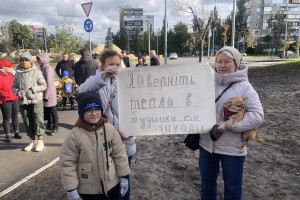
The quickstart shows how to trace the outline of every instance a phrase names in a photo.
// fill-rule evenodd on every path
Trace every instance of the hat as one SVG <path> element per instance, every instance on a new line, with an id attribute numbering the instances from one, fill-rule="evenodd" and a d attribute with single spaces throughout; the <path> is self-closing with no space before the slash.
<path id="1" fill-rule="evenodd" d="M 13 67 L 15 64 L 10 63 L 8 60 L 0 60 L 0 68 L 5 67 Z"/>
<path id="2" fill-rule="evenodd" d="M 62 77 L 68 77 L 69 75 L 68 71 L 63 71 L 62 75 L 64 76 Z"/>
<path id="3" fill-rule="evenodd" d="M 102 115 L 103 113 L 103 109 L 102 102 L 100 98 L 99 94 L 98 94 L 94 92 L 82 92 L 84 93 L 80 93 L 77 95 L 78 107 L 78 112 L 80 117 L 82 118 L 84 113 L 87 109 L 95 107 L 99 107 L 101 110 Z"/>
<path id="4" fill-rule="evenodd" d="M 225 46 L 227 47 L 224 47 L 218 51 L 216 55 L 216 60 L 218 56 L 218 54 L 222 53 L 233 59 L 236 65 L 237 70 L 240 70 L 240 68 L 242 61 L 242 55 L 236 48 L 229 46 Z"/>

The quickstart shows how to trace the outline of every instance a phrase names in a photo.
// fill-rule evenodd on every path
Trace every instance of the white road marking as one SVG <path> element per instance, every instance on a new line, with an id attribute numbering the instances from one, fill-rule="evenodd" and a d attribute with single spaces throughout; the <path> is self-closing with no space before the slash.
<path id="1" fill-rule="evenodd" d="M 4 196 L 5 195 L 18 187 L 24 183 L 40 173 L 46 169 L 50 167 L 56 163 L 59 159 L 59 157 L 56 158 L 52 161 L 46 165 L 42 167 L 36 171 L 29 175 L 24 178 L 13 185 L 6 189 L 0 193 L 0 197 Z"/>

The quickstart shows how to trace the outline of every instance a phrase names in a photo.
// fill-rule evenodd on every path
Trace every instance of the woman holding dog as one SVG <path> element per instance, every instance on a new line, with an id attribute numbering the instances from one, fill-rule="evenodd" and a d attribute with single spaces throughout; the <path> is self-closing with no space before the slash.
<path id="1" fill-rule="evenodd" d="M 221 96 L 216 103 L 217 130 L 223 134 L 215 141 L 211 139 L 210 134 L 200 134 L 200 152 L 199 163 L 201 179 L 201 200 L 217 200 L 217 178 L 219 174 L 219 164 L 221 161 L 224 183 L 224 200 L 238 200 L 242 198 L 242 189 L 243 169 L 245 157 L 247 153 L 247 150 L 243 151 L 237 146 L 242 143 L 243 132 L 257 127 L 262 124 L 264 116 L 263 109 L 257 93 L 249 82 L 248 79 L 248 69 L 246 65 L 242 64 L 242 56 L 240 52 L 233 47 L 224 47 L 218 51 L 216 55 L 215 78 L 215 93 L 217 98 L 230 84 L 232 84 Z M 225 121 L 221 121 L 221 117 L 225 102 L 232 97 L 240 97 L 245 98 L 245 111 L 244 118 L 237 123 L 235 127 L 232 126 L 233 119 L 230 118 Z"/>

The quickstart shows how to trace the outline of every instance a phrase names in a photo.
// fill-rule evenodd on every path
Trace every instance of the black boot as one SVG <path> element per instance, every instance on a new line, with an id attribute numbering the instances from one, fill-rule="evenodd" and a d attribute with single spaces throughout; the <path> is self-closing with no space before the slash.
<path id="1" fill-rule="evenodd" d="M 53 129 L 49 135 L 52 136 L 54 136 L 57 132 L 58 130 L 57 129 Z"/>
<path id="2" fill-rule="evenodd" d="M 22 137 L 20 133 L 18 132 L 17 131 L 14 135 L 14 138 L 19 139 L 23 138 Z"/>
<path id="3" fill-rule="evenodd" d="M 5 141 L 5 142 L 10 143 L 11 142 L 11 138 L 10 134 L 6 134 Z"/>

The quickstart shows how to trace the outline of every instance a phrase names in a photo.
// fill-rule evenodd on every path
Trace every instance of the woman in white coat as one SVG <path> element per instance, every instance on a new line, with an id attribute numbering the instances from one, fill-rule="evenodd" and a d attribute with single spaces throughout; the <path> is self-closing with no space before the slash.
<path id="1" fill-rule="evenodd" d="M 262 124 L 264 116 L 263 109 L 257 93 L 249 82 L 248 79 L 248 69 L 246 65 L 241 64 L 242 56 L 238 50 L 233 47 L 223 47 L 216 55 L 215 80 L 215 93 L 217 98 L 231 83 L 233 85 L 226 91 L 223 94 L 216 103 L 216 113 L 218 129 L 223 134 L 216 142 L 211 139 L 209 134 L 200 134 L 200 154 L 199 163 L 201 179 L 201 200 L 217 200 L 217 185 L 216 181 L 219 173 L 219 164 L 221 161 L 224 183 L 224 200 L 238 200 L 242 198 L 242 188 L 243 168 L 245 157 L 247 153 L 246 150 L 242 152 L 238 145 L 242 143 L 242 135 L 244 131 L 250 130 L 256 128 Z M 221 121 L 221 113 L 223 112 L 224 104 L 230 97 L 248 97 L 245 101 L 245 108 L 246 112 L 243 119 L 237 123 L 235 127 L 232 126 L 232 119 L 225 121 Z"/>

